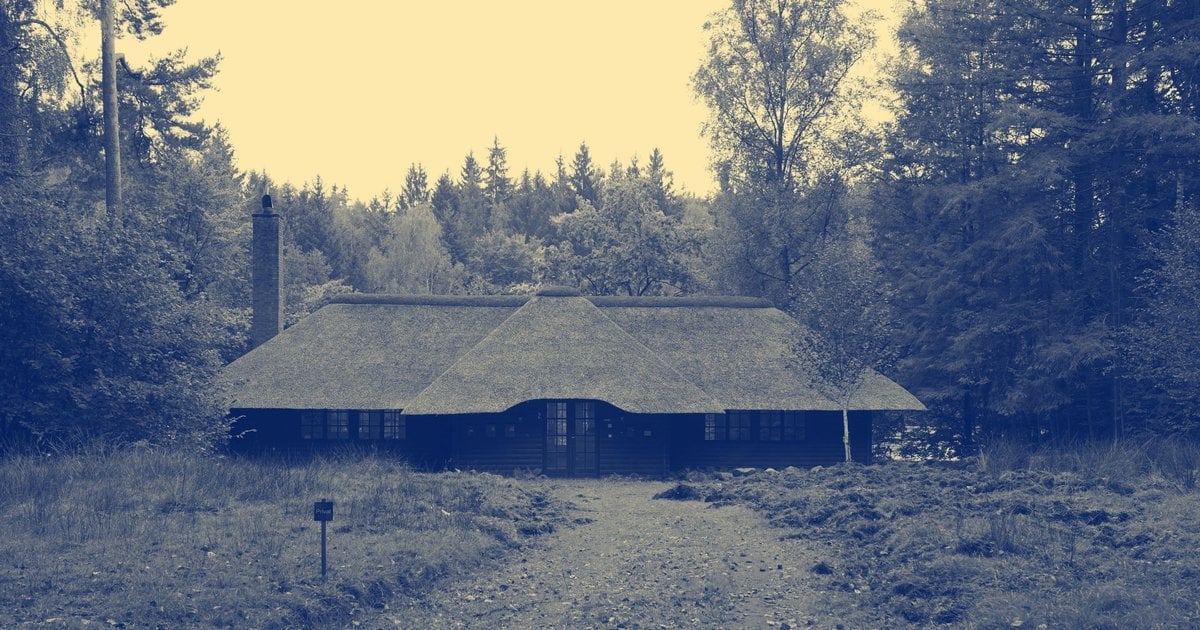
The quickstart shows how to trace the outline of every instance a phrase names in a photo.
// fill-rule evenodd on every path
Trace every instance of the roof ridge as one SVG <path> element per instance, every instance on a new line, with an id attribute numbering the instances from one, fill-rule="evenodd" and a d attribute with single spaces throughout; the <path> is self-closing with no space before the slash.
<path id="1" fill-rule="evenodd" d="M 349 293 L 336 296 L 330 300 L 329 304 L 365 304 L 388 305 L 437 306 L 475 306 L 500 307 L 523 306 L 533 296 L 525 295 L 443 295 L 421 294 L 411 295 L 399 294 Z"/>
<path id="2" fill-rule="evenodd" d="M 702 295 L 680 296 L 582 296 L 554 287 L 537 293 L 537 297 L 583 297 L 598 307 L 710 307 L 733 308 L 770 308 L 774 305 L 766 299 L 742 296 L 712 296 Z M 330 304 L 364 304 L 385 305 L 519 307 L 525 305 L 534 295 L 458 295 L 349 293 L 336 296 L 330 299 Z"/>
<path id="3" fill-rule="evenodd" d="M 775 306 L 767 299 L 743 296 L 724 296 L 692 295 L 690 296 L 586 296 L 588 300 L 598 307 L 711 307 L 734 308 L 771 308 Z"/>

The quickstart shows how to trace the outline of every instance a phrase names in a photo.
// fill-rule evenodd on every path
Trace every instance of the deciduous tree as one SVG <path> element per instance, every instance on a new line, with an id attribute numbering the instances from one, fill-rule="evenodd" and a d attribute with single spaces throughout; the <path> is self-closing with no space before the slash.
<path id="1" fill-rule="evenodd" d="M 847 154 L 837 152 L 832 142 L 839 121 L 857 101 L 847 79 L 851 68 L 874 41 L 865 21 L 852 21 L 845 16 L 841 0 L 734 0 L 729 8 L 715 14 L 705 26 L 710 42 L 706 58 L 693 77 L 694 88 L 710 109 L 710 118 L 704 128 L 716 154 L 715 163 L 724 187 L 717 200 L 721 230 L 731 235 L 726 244 L 736 289 L 769 296 L 782 305 L 786 302 L 796 273 L 812 259 L 831 220 L 825 193 L 840 190 L 837 180 L 844 178 Z"/>

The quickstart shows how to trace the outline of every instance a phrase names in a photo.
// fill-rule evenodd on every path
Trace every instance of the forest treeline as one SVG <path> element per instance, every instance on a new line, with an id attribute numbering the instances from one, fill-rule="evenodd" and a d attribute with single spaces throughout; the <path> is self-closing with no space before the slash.
<path id="1" fill-rule="evenodd" d="M 396 163 L 398 188 L 364 200 L 319 177 L 297 186 L 238 169 L 228 133 L 193 116 L 220 65 L 217 58 L 190 59 L 183 51 L 118 73 L 125 213 L 106 213 L 98 62 L 77 58 L 65 43 L 73 29 L 99 15 L 90 2 L 74 12 L 30 0 L 13 0 L 0 7 L 0 361 L 0 412 L 5 434 L 54 439 L 79 431 L 125 440 L 210 442 L 224 433 L 222 401 L 211 383 L 220 366 L 243 353 L 249 317 L 248 256 L 251 214 L 267 191 L 284 217 L 287 319 L 292 324 L 340 292 L 522 294 L 544 284 L 570 284 L 589 294 L 668 295 L 715 293 L 764 296 L 805 322 L 824 342 L 797 343 L 843 396 L 853 389 L 846 375 L 874 366 L 914 391 L 932 410 L 909 421 L 909 446 L 961 454 L 996 436 L 1053 441 L 1197 434 L 1200 397 L 1200 54 L 1200 2 L 1189 0 L 945 0 L 910 8 L 900 20 L 899 47 L 877 85 L 855 80 L 852 68 L 873 49 L 869 15 L 849 19 L 838 0 L 735 0 L 703 26 L 712 44 L 690 79 L 712 115 L 702 132 L 711 140 L 718 190 L 704 199 L 676 191 L 665 155 L 634 146 L 624 162 L 596 164 L 584 142 L 549 173 L 512 169 L 499 137 L 480 156 L 468 151 L 456 172 L 427 173 L 417 158 Z M 118 22 L 124 36 L 152 37 L 164 28 L 159 11 L 172 0 L 142 0 L 123 6 Z M 868 93 L 887 95 L 895 120 L 881 125 L 862 121 L 861 104 Z"/>

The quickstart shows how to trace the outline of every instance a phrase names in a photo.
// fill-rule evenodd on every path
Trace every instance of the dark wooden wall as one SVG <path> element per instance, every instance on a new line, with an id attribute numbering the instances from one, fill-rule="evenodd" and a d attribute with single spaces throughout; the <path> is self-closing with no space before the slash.
<path id="1" fill-rule="evenodd" d="M 416 466 L 434 469 L 446 468 L 512 474 L 521 470 L 541 472 L 545 442 L 544 400 L 521 404 L 506 413 L 406 418 L 406 438 L 401 440 L 308 440 L 301 438 L 299 410 L 233 410 L 232 416 L 242 416 L 234 425 L 233 449 L 243 452 L 311 452 L 352 447 L 393 454 Z M 703 469 L 727 470 L 738 467 L 773 467 L 831 465 L 843 461 L 841 412 L 805 412 L 805 438 L 793 441 L 761 441 L 757 425 L 751 427 L 749 440 L 706 440 L 704 415 L 654 415 L 628 414 L 606 403 L 596 402 L 596 447 L 598 476 L 628 474 L 655 477 L 665 476 L 670 470 Z M 851 412 L 852 454 L 856 462 L 871 462 L 871 420 L 869 412 Z"/>
<path id="2" fill-rule="evenodd" d="M 674 417 L 671 445 L 671 468 L 676 470 L 691 469 L 712 469 L 725 470 L 738 467 L 783 468 L 788 466 L 807 467 L 836 464 L 844 460 L 841 412 L 805 412 L 805 438 L 794 441 L 760 441 L 757 426 L 751 426 L 751 440 L 725 440 L 705 441 L 704 416 L 678 416 Z M 871 455 L 871 420 L 869 412 L 851 412 L 850 417 L 852 458 L 858 462 L 869 463 Z"/>
<path id="3" fill-rule="evenodd" d="M 230 415 L 236 419 L 231 430 L 231 450 L 242 453 L 311 453 L 344 449 L 360 449 L 395 455 L 418 467 L 436 469 L 443 468 L 451 457 L 449 425 L 432 418 L 406 418 L 406 438 L 399 440 L 324 439 L 320 440 L 304 439 L 301 435 L 300 411 L 289 409 L 232 409 Z"/>
<path id="4" fill-rule="evenodd" d="M 532 401 L 518 406 L 503 414 L 482 414 L 447 417 L 454 428 L 451 467 L 508 474 L 518 470 L 542 471 L 546 426 L 543 413 L 545 401 Z M 661 477 L 668 470 L 669 460 L 668 445 L 669 427 L 664 416 L 627 414 L 604 402 L 595 402 L 597 475 L 630 474 Z M 509 424 L 514 430 L 509 434 L 507 430 Z"/>
<path id="5" fill-rule="evenodd" d="M 597 459 L 599 475 L 628 474 L 657 477 L 665 475 L 669 467 L 669 416 L 628 414 L 615 410 L 606 416 L 598 414 Z"/>
<path id="6" fill-rule="evenodd" d="M 491 472 L 499 474 L 512 474 L 520 469 L 539 473 L 543 466 L 543 447 L 545 427 L 540 417 L 529 410 L 515 409 L 510 414 L 484 414 L 449 416 L 443 418 L 452 428 L 452 454 L 449 464 L 451 468 Z"/>

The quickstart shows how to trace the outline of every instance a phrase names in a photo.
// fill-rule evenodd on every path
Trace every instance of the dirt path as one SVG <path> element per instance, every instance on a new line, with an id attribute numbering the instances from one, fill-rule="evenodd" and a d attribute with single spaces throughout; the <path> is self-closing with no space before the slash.
<path id="1" fill-rule="evenodd" d="M 809 624 L 813 554 L 805 541 L 780 539 L 781 532 L 741 506 L 716 509 L 697 501 L 652 500 L 653 495 L 671 486 L 661 482 L 597 481 L 542 481 L 555 495 L 578 506 L 582 523 L 553 533 L 508 566 L 434 594 L 411 610 L 398 611 L 393 621 L 406 628 L 552 628 L 605 627 L 648 628 L 709 627 L 782 628 Z"/>

